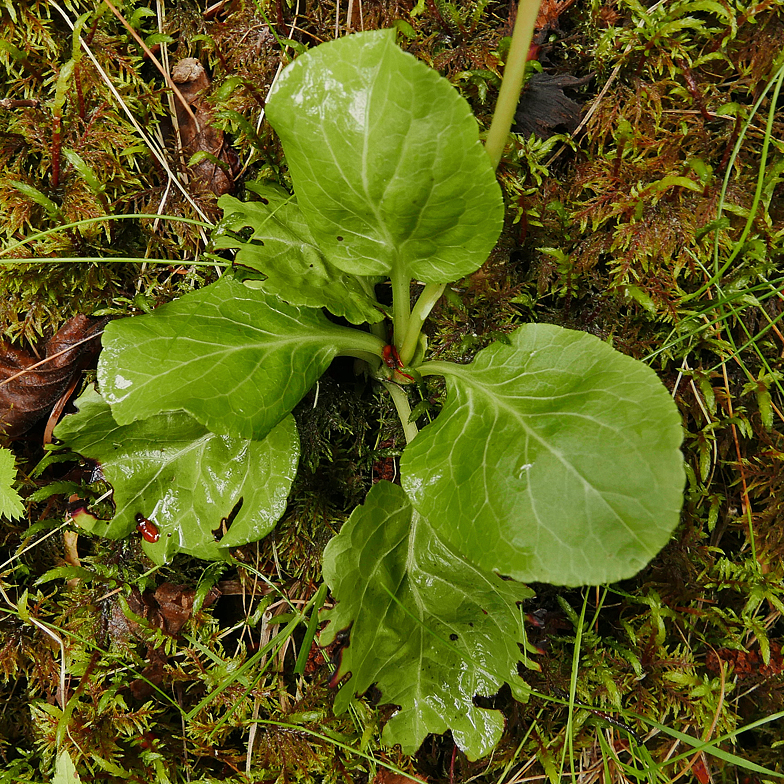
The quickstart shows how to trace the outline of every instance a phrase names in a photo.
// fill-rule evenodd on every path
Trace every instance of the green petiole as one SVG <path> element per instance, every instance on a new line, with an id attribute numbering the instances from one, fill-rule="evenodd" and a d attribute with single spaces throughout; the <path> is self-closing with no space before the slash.
<path id="1" fill-rule="evenodd" d="M 491 126 L 485 143 L 485 147 L 494 168 L 498 167 L 513 121 L 522 88 L 526 63 L 540 4 L 539 0 L 522 0 L 518 5 L 518 11 L 509 52 Z"/>
<path id="2" fill-rule="evenodd" d="M 393 294 L 393 330 L 395 347 L 402 359 L 403 344 L 407 336 L 411 311 L 410 304 L 410 280 L 405 271 L 394 268 L 392 273 L 391 281 Z"/>
<path id="3" fill-rule="evenodd" d="M 423 324 L 434 306 L 443 294 L 447 284 L 427 284 L 416 303 L 411 313 L 407 332 L 399 349 L 399 356 L 404 366 L 408 365 L 414 356 Z"/>
<path id="4" fill-rule="evenodd" d="M 491 126 L 484 146 L 495 169 L 498 165 L 511 128 L 522 88 L 526 63 L 541 0 L 523 0 L 519 5 L 511 44 Z M 410 310 L 410 281 L 399 275 L 393 275 L 394 326 L 395 344 L 402 362 L 405 367 L 413 358 L 423 323 L 444 291 L 446 284 L 427 284 L 413 310 Z"/>
<path id="5" fill-rule="evenodd" d="M 411 410 L 407 395 L 403 389 L 395 383 L 387 381 L 382 381 L 382 383 L 388 391 L 391 397 L 397 413 L 403 427 L 406 443 L 410 443 L 415 438 L 419 431 L 415 423 L 410 421 L 411 414 Z"/>

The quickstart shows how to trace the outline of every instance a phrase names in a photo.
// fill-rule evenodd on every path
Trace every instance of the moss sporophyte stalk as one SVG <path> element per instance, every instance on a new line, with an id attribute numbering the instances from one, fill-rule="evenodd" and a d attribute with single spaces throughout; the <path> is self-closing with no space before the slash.
<path id="1" fill-rule="evenodd" d="M 548 324 L 525 324 L 463 365 L 430 358 L 421 329 L 447 285 L 476 271 L 486 261 L 502 230 L 504 205 L 495 170 L 509 131 L 536 8 L 522 7 L 495 118 L 485 149 L 469 106 L 444 78 L 397 47 L 393 30 L 350 35 L 303 53 L 282 72 L 266 103 L 267 116 L 283 144 L 294 193 L 265 180 L 249 184 L 252 199 L 220 198 L 225 217 L 213 235 L 214 248 L 236 250 L 235 266 L 214 283 L 141 316 L 113 321 L 106 327 L 96 389 L 89 388 L 54 433 L 67 447 L 100 463 L 117 509 L 112 519 L 88 521 L 91 532 L 118 539 L 143 526 L 143 550 L 158 564 L 180 551 L 205 559 L 228 559 L 230 549 L 268 535 L 283 513 L 298 467 L 299 439 L 292 411 L 338 356 L 355 357 L 390 393 L 408 440 L 400 465 L 400 485 L 378 481 L 324 552 L 323 575 L 337 604 L 322 616 L 330 622 L 319 638 L 324 645 L 349 626 L 351 643 L 343 652 L 338 678 L 351 673 L 335 700 L 339 712 L 373 683 L 399 709 L 385 726 L 383 740 L 414 753 L 427 733 L 449 731 L 471 760 L 489 753 L 502 735 L 503 716 L 474 702 L 506 683 L 521 701 L 528 690 L 518 671 L 526 639 L 518 604 L 533 594 L 523 583 L 534 581 L 573 586 L 631 578 L 665 545 L 678 522 L 684 481 L 680 418 L 670 395 L 652 370 L 591 335 Z M 412 420 L 408 392 L 432 375 L 445 378 L 447 400 L 437 418 L 420 430 Z M 392 289 L 392 309 L 376 300 L 376 285 L 388 279 Z M 425 284 L 411 309 L 411 281 Z M 214 535 L 242 499 L 226 533 Z M 353 326 L 338 325 L 324 315 L 324 309 Z"/>

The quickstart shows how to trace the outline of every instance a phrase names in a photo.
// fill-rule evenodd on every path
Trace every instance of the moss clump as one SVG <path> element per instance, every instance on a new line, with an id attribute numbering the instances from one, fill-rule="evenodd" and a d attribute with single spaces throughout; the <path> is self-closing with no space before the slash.
<path id="1" fill-rule="evenodd" d="M 379 730 L 390 709 L 359 700 L 351 716 L 332 716 L 329 656 L 311 647 L 304 628 L 275 637 L 317 590 L 322 548 L 376 478 L 394 478 L 402 436 L 387 403 L 346 365 L 335 365 L 296 412 L 303 440 L 303 464 L 285 518 L 267 540 L 237 552 L 233 565 L 208 565 L 182 557 L 152 573 L 136 541 L 110 542 L 64 536 L 65 507 L 54 487 L 97 498 L 107 489 L 74 463 L 55 463 L 33 476 L 41 451 L 37 443 L 18 444 L 30 520 L 6 526 L 2 542 L 4 614 L 0 618 L 0 690 L 7 708 L 0 719 L 1 781 L 48 781 L 57 747 L 69 749 L 84 780 L 301 781 L 373 780 L 383 760 L 434 781 L 558 779 L 564 769 L 615 780 L 696 775 L 692 748 L 650 721 L 706 741 L 731 733 L 721 749 L 781 774 L 781 720 L 740 732 L 744 726 L 777 714 L 783 701 L 784 582 L 782 528 L 781 264 L 784 211 L 780 111 L 766 128 L 772 97 L 761 91 L 777 74 L 784 15 L 776 4 L 675 4 L 549 4 L 539 37 L 539 59 L 547 73 L 587 77 L 570 97 L 584 104 L 583 126 L 575 137 L 512 138 L 499 171 L 508 206 L 505 232 L 489 262 L 440 301 L 429 329 L 430 347 L 441 357 L 462 362 L 524 321 L 544 321 L 592 332 L 657 368 L 683 411 L 689 477 L 682 526 L 670 545 L 635 579 L 607 588 L 566 591 L 540 585 L 528 611 L 541 672 L 526 674 L 537 693 L 523 706 L 503 692 L 491 702 L 509 718 L 494 757 L 471 764 L 447 737 L 429 738 L 413 760 L 378 747 Z M 28 347 L 76 312 L 134 313 L 152 308 L 212 279 L 213 269 L 188 265 L 204 249 L 200 229 L 180 223 L 110 219 L 47 235 L 23 247 L 10 247 L 31 234 L 90 217 L 163 212 L 185 218 L 217 218 L 214 196 L 192 188 L 170 135 L 171 115 L 163 78 L 114 15 L 82 2 L 69 4 L 71 21 L 87 13 L 80 33 L 99 63 L 74 48 L 70 29 L 53 5 L 36 1 L 0 9 L 0 61 L 11 106 L 0 109 L 0 213 L 6 259 L 36 257 L 39 264 L 0 266 L 2 335 Z M 288 60 L 273 33 L 308 47 L 346 30 L 346 8 L 322 2 L 295 18 L 288 4 L 237 1 L 205 15 L 197 4 L 179 3 L 158 20 L 133 1 L 120 10 L 162 58 L 198 57 L 211 71 L 210 101 L 249 175 L 287 181 L 280 145 L 258 114 L 277 68 Z M 354 3 L 351 29 L 398 26 L 402 46 L 445 74 L 468 99 L 483 128 L 488 126 L 511 23 L 508 4 L 429 2 Z M 218 602 L 194 611 L 175 637 L 150 621 L 149 594 L 166 581 L 205 597 L 214 585 L 223 593 Z M 100 65 L 181 186 L 175 185 L 103 79 Z M 740 766 L 707 754 L 707 764 L 716 781 L 751 775 Z M 60 694 L 60 647 L 29 620 L 44 622 L 62 640 L 66 655 L 66 694 Z M 43 263 L 43 259 L 140 257 L 137 263 Z M 423 422 L 438 409 L 442 388 L 433 383 L 419 412 Z M 73 58 L 74 71 L 60 82 L 64 101 L 57 107 L 57 81 Z M 293 671 L 303 645 L 308 648 L 303 675 Z M 144 264 L 144 257 L 171 260 L 171 265 Z"/>

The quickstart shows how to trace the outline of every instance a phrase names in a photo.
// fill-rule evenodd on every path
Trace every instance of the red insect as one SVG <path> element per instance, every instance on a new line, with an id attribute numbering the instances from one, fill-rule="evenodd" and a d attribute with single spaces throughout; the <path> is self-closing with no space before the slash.
<path id="1" fill-rule="evenodd" d="M 149 520 L 139 513 L 135 516 L 137 530 L 147 542 L 154 543 L 158 541 L 160 537 L 159 529 Z"/>
<path id="2" fill-rule="evenodd" d="M 387 366 L 398 373 L 403 377 L 412 382 L 416 381 L 412 376 L 402 371 L 403 365 L 398 352 L 394 344 L 390 344 L 383 347 L 382 352 L 382 359 Z"/>
<path id="3" fill-rule="evenodd" d="M 386 365 L 392 369 L 397 370 L 403 366 L 396 348 L 394 344 L 390 344 L 383 347 L 382 352 L 383 360 Z"/>

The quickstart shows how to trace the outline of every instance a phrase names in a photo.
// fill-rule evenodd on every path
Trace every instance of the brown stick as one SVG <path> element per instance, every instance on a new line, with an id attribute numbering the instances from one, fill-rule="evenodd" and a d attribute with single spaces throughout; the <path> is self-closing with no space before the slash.
<path id="1" fill-rule="evenodd" d="M 169 74 L 163 67 L 161 63 L 113 4 L 108 0 L 103 0 L 115 16 L 128 31 L 161 73 L 167 85 L 174 93 L 178 98 L 187 112 L 193 120 L 198 130 L 201 130 L 197 119 L 191 108 L 177 87 L 172 80 Z"/>

